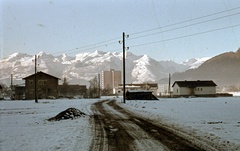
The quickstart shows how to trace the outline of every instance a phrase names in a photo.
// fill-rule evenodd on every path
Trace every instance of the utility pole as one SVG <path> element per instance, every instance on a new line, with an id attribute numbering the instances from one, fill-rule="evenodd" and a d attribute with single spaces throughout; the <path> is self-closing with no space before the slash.
<path id="1" fill-rule="evenodd" d="M 169 96 L 171 99 L 171 85 L 170 87 L 171 83 L 171 74 L 169 72 L 169 79 L 168 90 Z"/>
<path id="2" fill-rule="evenodd" d="M 37 83 L 38 85 L 37 78 L 37 55 L 35 55 L 35 103 L 38 103 L 38 95 L 37 90 L 38 92 Z"/>
<path id="3" fill-rule="evenodd" d="M 126 36 L 128 39 L 129 35 L 124 36 L 126 35 L 125 34 L 123 31 L 123 35 L 121 36 L 123 36 L 123 40 L 118 42 L 121 44 L 122 42 L 123 46 L 123 64 L 122 62 L 123 66 L 123 70 L 122 68 L 123 72 L 123 103 L 126 103 L 125 88 L 125 82 L 126 84 L 125 80 L 126 82 L 125 78 L 126 80 L 125 75 L 125 49 L 126 51 L 125 42 L 125 38 Z M 126 48 L 129 49 L 129 47 Z"/>
<path id="4" fill-rule="evenodd" d="M 101 90 L 100 83 L 100 73 L 98 73 L 98 93 L 99 99 L 101 97 L 100 94 L 100 88 Z"/>
<path id="5" fill-rule="evenodd" d="M 123 103 L 126 103 L 125 87 L 125 34 L 123 31 Z"/>
<path id="6" fill-rule="evenodd" d="M 13 74 L 11 74 L 11 91 L 10 98 L 13 99 Z"/>

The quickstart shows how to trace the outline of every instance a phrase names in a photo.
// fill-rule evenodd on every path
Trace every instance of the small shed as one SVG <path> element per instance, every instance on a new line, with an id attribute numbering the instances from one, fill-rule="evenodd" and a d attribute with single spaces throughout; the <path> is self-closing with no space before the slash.
<path id="1" fill-rule="evenodd" d="M 211 80 L 207 81 L 202 81 L 198 80 L 196 81 L 175 81 L 172 87 L 173 87 L 173 96 L 178 97 L 182 97 L 180 96 L 186 97 L 190 96 L 203 97 L 215 97 L 216 95 L 216 87 L 217 85 L 212 81 Z"/>
<path id="2" fill-rule="evenodd" d="M 25 99 L 25 86 L 16 85 L 12 85 L 12 90 L 11 99 L 14 100 L 21 100 Z"/>
<path id="3" fill-rule="evenodd" d="M 128 90 L 126 93 L 126 99 L 129 100 L 158 100 L 157 97 L 155 97 L 152 93 L 152 91 L 144 90 Z"/>

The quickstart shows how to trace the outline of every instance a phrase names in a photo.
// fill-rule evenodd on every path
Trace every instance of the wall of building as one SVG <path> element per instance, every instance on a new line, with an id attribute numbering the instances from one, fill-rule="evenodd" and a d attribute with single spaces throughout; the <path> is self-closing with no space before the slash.
<path id="1" fill-rule="evenodd" d="M 49 96 L 53 96 L 57 98 L 58 96 L 58 87 L 57 89 L 58 83 L 58 79 L 53 77 L 46 74 L 40 73 L 41 74 L 37 74 L 37 81 L 38 97 L 39 99 L 43 98 L 47 98 Z M 35 97 L 35 77 L 33 76 L 31 76 L 27 78 L 26 79 L 25 83 L 26 87 L 26 91 L 25 95 L 26 99 L 34 99 Z"/>
<path id="2" fill-rule="evenodd" d="M 195 95 L 203 95 L 216 94 L 216 88 L 214 87 L 197 87 L 194 89 Z"/>
<path id="3" fill-rule="evenodd" d="M 182 96 L 187 95 L 191 95 L 191 89 L 190 89 L 186 87 L 179 87 L 176 83 L 173 88 L 173 95 L 181 95 L 179 96 L 184 95 Z"/>
<path id="4" fill-rule="evenodd" d="M 102 89 L 110 89 L 111 91 L 110 93 L 114 94 L 116 92 L 114 91 L 117 86 L 118 88 L 118 84 L 120 84 L 122 80 L 121 79 L 121 71 L 115 71 L 114 69 L 110 69 L 110 71 L 102 71 Z"/>
<path id="5" fill-rule="evenodd" d="M 173 95 L 180 95 L 180 88 L 176 83 L 173 88 Z"/>
<path id="6" fill-rule="evenodd" d="M 200 87 L 192 88 L 184 87 L 180 87 L 176 84 L 175 86 L 174 84 L 173 91 L 173 95 L 176 96 L 189 96 L 193 95 L 200 96 L 206 96 L 215 95 L 216 93 L 216 88 L 214 87 Z"/>

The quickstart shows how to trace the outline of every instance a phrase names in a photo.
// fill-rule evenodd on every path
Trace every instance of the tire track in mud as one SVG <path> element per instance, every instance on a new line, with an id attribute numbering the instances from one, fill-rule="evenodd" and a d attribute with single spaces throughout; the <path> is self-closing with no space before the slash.
<path id="1" fill-rule="evenodd" d="M 204 150 L 188 141 L 188 140 L 180 136 L 179 136 L 165 128 L 148 121 L 141 117 L 132 114 L 128 112 L 116 104 L 115 100 L 105 100 L 98 102 L 94 103 L 91 108 L 94 114 L 92 117 L 94 138 L 90 147 L 90 150 L 98 150 L 121 151 L 144 150 L 176 150 L 193 151 Z"/>

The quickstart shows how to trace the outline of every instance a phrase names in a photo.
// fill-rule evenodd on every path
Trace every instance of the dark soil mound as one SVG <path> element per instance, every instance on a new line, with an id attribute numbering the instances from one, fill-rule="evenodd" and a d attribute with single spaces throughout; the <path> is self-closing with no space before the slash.
<path id="1" fill-rule="evenodd" d="M 63 111 L 54 117 L 48 119 L 48 121 L 58 121 L 68 119 L 75 119 L 86 115 L 86 114 L 75 108 L 70 108 L 66 109 L 65 111 Z"/>

